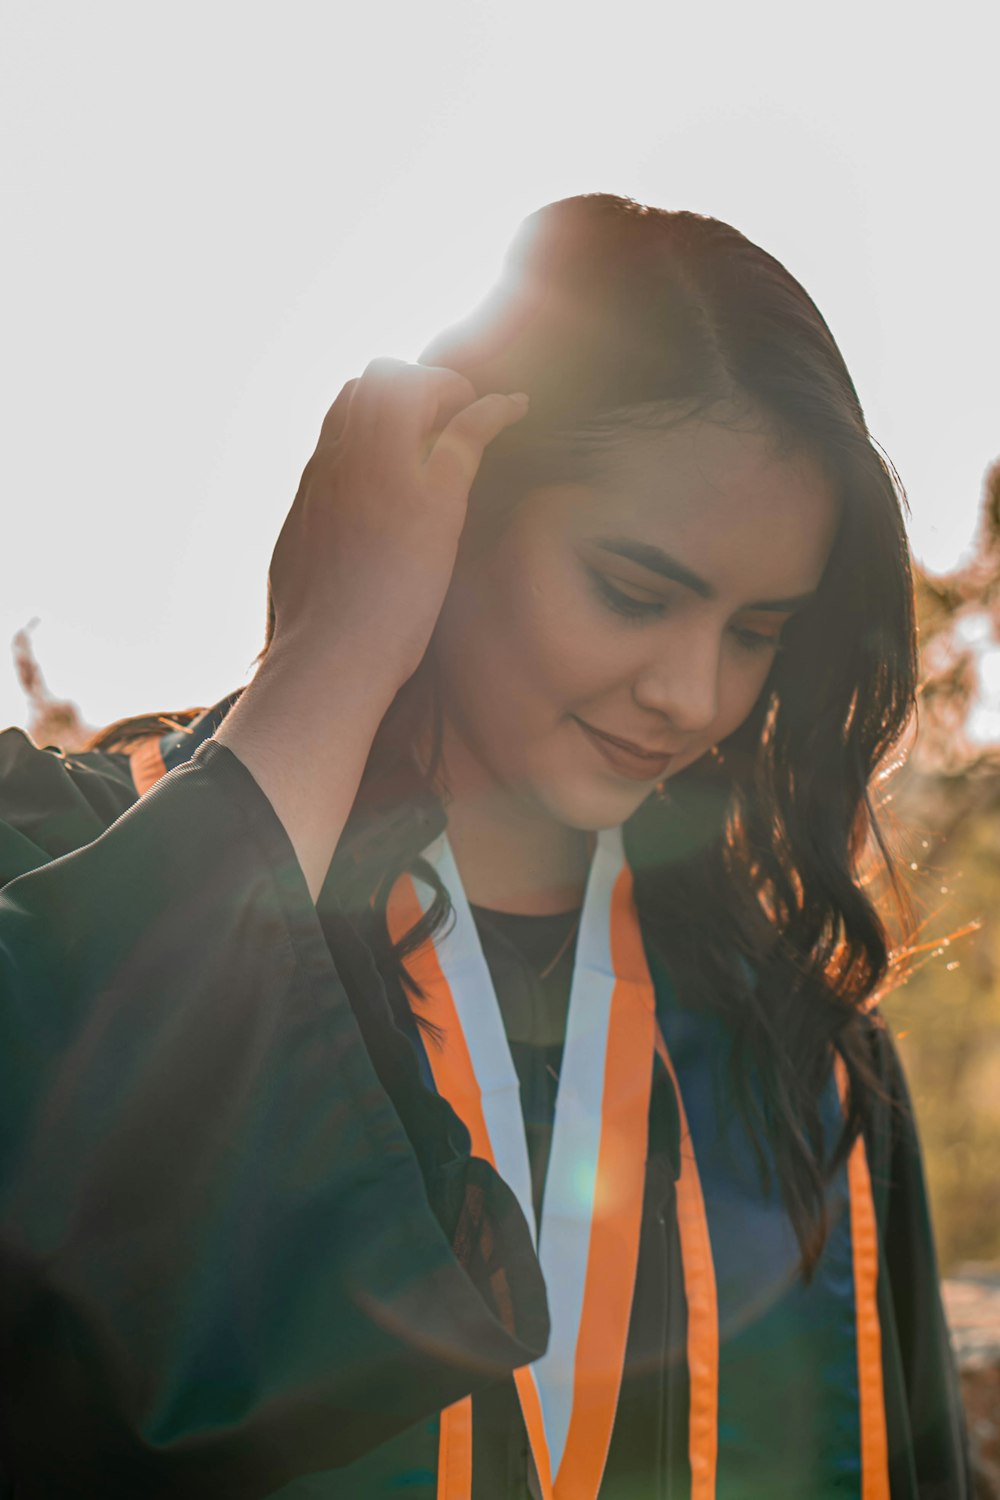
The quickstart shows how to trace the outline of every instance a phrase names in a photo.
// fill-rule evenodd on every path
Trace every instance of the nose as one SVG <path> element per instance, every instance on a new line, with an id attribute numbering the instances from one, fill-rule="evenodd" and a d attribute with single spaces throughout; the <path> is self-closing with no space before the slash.
<path id="1" fill-rule="evenodd" d="M 715 722 L 719 707 L 719 682 L 721 663 L 721 642 L 717 631 L 704 629 L 696 632 L 685 632 L 683 639 L 676 638 L 645 662 L 634 678 L 632 692 L 634 700 L 639 707 L 666 718 L 674 730 L 688 735 L 706 731 Z"/>

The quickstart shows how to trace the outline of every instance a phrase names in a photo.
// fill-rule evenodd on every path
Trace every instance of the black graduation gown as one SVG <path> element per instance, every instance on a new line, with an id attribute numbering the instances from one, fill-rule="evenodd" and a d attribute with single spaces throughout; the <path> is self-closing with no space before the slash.
<path id="1" fill-rule="evenodd" d="M 326 888 L 314 907 L 290 843 L 269 803 L 238 759 L 211 739 L 137 802 L 125 755 L 42 751 L 15 729 L 0 739 L 0 911 L 0 1464 L 12 1495 L 261 1497 L 277 1493 L 365 1497 L 398 1492 L 401 1465 L 426 1452 L 435 1412 L 470 1391 L 492 1388 L 546 1347 L 545 1290 L 517 1202 L 492 1170 L 469 1154 L 468 1135 L 449 1107 L 422 1085 L 413 1046 L 398 1028 L 363 933 Z M 890 1102 L 869 1145 L 882 1249 L 880 1300 L 894 1500 L 964 1500 L 967 1482 L 961 1418 L 944 1324 L 916 1135 Z M 685 1311 L 676 1229 L 677 1114 L 669 1083 L 660 1071 L 654 1084 L 646 1197 L 627 1368 L 602 1496 L 687 1496 L 686 1369 L 667 1352 L 683 1348 Z M 876 1038 L 889 1101 L 906 1098 L 893 1049 Z M 337 1468 L 335 1487 L 318 1477 Z"/>

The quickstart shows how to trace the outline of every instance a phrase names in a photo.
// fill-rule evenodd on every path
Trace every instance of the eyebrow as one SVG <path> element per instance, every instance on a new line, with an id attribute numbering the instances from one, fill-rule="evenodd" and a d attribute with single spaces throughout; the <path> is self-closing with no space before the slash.
<path id="1" fill-rule="evenodd" d="M 710 583 L 664 550 L 651 544 L 623 537 L 602 537 L 593 539 L 600 549 L 634 562 L 661 576 L 686 587 L 702 599 L 709 600 L 716 598 L 716 591 Z M 749 611 L 791 613 L 805 605 L 815 597 L 815 591 L 780 599 L 757 600 L 742 607 Z"/>

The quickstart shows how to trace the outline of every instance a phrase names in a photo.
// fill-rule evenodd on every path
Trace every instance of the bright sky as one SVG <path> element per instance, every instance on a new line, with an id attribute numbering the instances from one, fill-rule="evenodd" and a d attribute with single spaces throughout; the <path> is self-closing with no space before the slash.
<path id="1" fill-rule="evenodd" d="M 777 255 L 813 294 L 844 351 L 875 433 L 897 464 L 911 496 L 913 549 L 933 569 L 952 567 L 971 539 L 984 471 L 1000 450 L 1000 299 L 995 34 L 988 37 L 980 0 L 920 12 L 911 3 L 715 3 L 422 0 L 282 3 L 5 0 L 0 9 L 0 187 L 4 216 L 0 373 L 5 433 L 0 449 L 3 537 L 0 559 L 0 723 L 27 722 L 5 643 L 36 616 L 34 644 L 53 693 L 75 699 L 93 725 L 132 712 L 210 703 L 245 679 L 262 637 L 268 557 L 327 405 L 376 353 L 413 359 L 433 334 L 469 310 L 488 288 L 518 222 L 540 204 L 576 192 L 602 190 L 725 218 Z"/>

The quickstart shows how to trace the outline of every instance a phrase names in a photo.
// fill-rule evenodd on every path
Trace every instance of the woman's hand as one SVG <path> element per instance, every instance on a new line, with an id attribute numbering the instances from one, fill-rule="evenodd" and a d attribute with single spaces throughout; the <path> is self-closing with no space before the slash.
<path id="1" fill-rule="evenodd" d="M 471 485 L 488 442 L 525 412 L 528 403 L 498 393 L 477 399 L 472 385 L 454 372 L 379 359 L 345 387 L 331 408 L 275 547 L 269 575 L 276 630 L 256 675 L 213 737 L 243 762 L 271 803 L 291 840 L 313 899 L 317 897 L 352 806 L 376 732 L 399 687 L 415 671 L 425 651 L 451 579 Z"/>
<path id="2" fill-rule="evenodd" d="M 493 393 L 479 399 L 469 381 L 452 371 L 378 358 L 342 390 L 327 415 L 318 442 L 276 544 L 269 573 L 277 642 L 297 642 L 312 655 L 354 650 L 402 683 L 416 669 L 425 651 L 448 588 L 465 519 L 469 491 L 488 442 L 526 413 L 527 398 Z"/>

